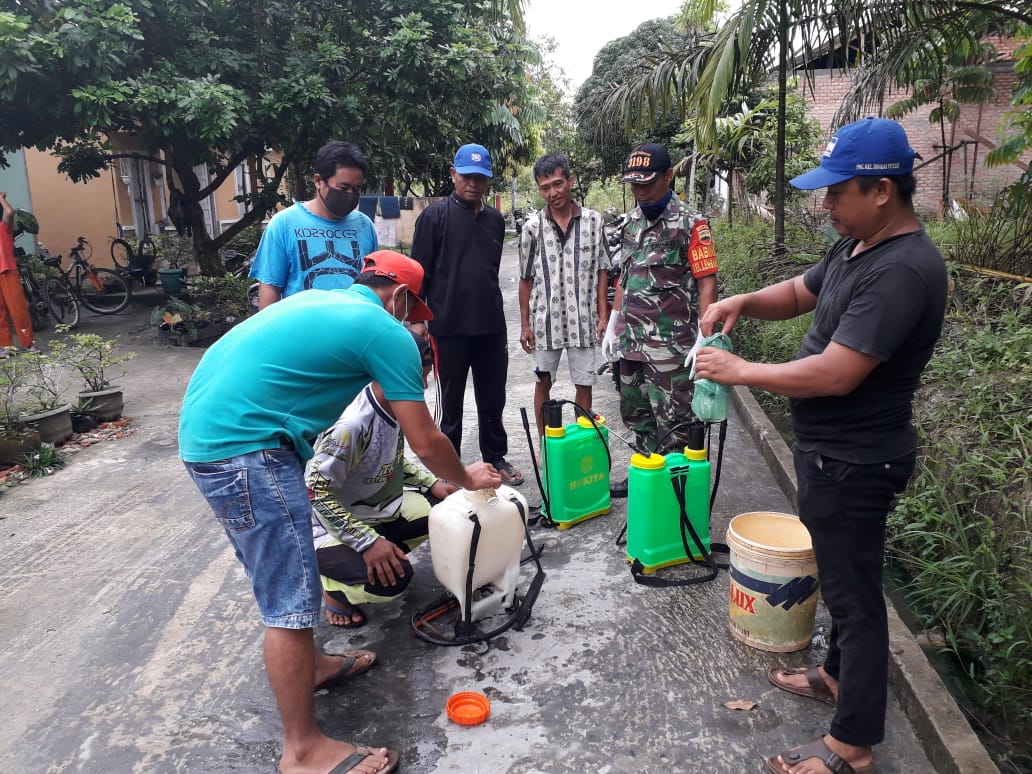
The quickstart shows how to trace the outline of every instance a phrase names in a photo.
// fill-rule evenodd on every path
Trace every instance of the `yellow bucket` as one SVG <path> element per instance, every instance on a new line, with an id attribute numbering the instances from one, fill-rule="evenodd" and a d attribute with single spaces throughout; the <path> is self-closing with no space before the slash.
<path id="1" fill-rule="evenodd" d="M 729 625 L 732 635 L 745 644 L 768 652 L 790 652 L 803 649 L 811 643 L 818 597 L 817 569 L 809 533 L 797 516 L 773 512 L 751 512 L 735 516 L 729 524 L 726 541 L 730 549 L 730 580 Z"/>

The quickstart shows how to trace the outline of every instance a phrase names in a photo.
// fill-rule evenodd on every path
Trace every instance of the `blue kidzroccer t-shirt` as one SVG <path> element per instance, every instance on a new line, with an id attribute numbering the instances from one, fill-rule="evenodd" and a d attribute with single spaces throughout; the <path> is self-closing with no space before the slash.
<path id="1" fill-rule="evenodd" d="M 383 306 L 378 296 L 367 287 L 357 285 L 347 290 L 305 292 L 277 302 L 229 331 L 208 349 L 192 376 L 183 401 L 179 431 L 180 458 L 189 462 L 210 462 L 263 449 L 279 447 L 283 439 L 289 440 L 304 461 L 313 455 L 312 443 L 320 432 L 332 425 L 365 385 L 374 380 L 380 383 L 388 400 L 423 401 L 424 395 L 420 358 L 413 337 Z"/>
<path id="2" fill-rule="evenodd" d="M 340 220 L 328 220 L 311 213 L 302 203 L 297 202 L 292 206 L 275 214 L 264 231 L 249 276 L 265 284 L 283 289 L 283 298 L 311 288 L 326 290 L 349 287 L 361 269 L 365 256 L 378 249 L 378 241 L 373 222 L 357 209 Z"/>

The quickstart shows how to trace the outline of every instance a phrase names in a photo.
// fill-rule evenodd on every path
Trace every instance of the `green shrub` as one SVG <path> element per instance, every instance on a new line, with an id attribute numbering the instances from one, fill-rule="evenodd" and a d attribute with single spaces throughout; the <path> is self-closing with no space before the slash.
<path id="1" fill-rule="evenodd" d="M 19 462 L 29 477 L 43 477 L 52 473 L 64 466 L 66 462 L 64 455 L 51 443 L 43 443 L 39 448 L 23 455 Z"/>
<path id="2" fill-rule="evenodd" d="M 195 255 L 192 237 L 170 233 L 160 233 L 153 237 L 155 244 L 158 268 L 179 269 L 188 267 L 195 262 Z"/>
<path id="3" fill-rule="evenodd" d="M 910 593 L 921 609 L 927 611 L 929 624 L 941 626 L 952 649 L 977 679 L 983 701 L 1004 721 L 1032 731 L 1032 606 L 1032 490 L 1028 470 L 1032 433 L 1032 309 L 1021 286 L 966 274 L 954 283 L 965 292 L 955 293 L 943 333 L 914 406 L 914 419 L 922 443 L 916 473 L 890 518 L 890 550 L 912 574 Z"/>
<path id="4" fill-rule="evenodd" d="M 249 256 L 255 253 L 261 238 L 263 227 L 259 224 L 255 224 L 247 227 L 229 241 L 222 249 L 225 250 L 234 250 Z"/>
<path id="5" fill-rule="evenodd" d="M 987 214 L 976 213 L 965 220 L 954 222 L 951 227 L 953 238 L 943 245 L 943 253 L 950 259 L 962 264 L 1003 272 L 1023 277 L 1032 277 L 1032 212 L 1025 206 L 1014 206 L 1007 198 L 999 198 Z"/>
<path id="6" fill-rule="evenodd" d="M 778 260 L 771 257 L 773 244 L 773 223 L 755 218 L 746 224 L 737 219 L 732 226 L 722 219 L 711 221 L 719 266 L 719 299 L 760 289 L 774 282 L 802 273 L 815 259 L 815 243 L 805 237 L 805 230 L 801 227 L 794 231 L 797 240 L 795 250 Z M 735 352 L 748 360 L 762 362 L 786 362 L 793 358 L 809 325 L 811 314 L 788 320 L 770 322 L 743 318 L 737 322 L 731 335 Z M 788 439 L 788 398 L 756 389 L 756 399 Z M 799 245 L 806 245 L 805 252 Z"/>
<path id="7" fill-rule="evenodd" d="M 923 626 L 943 628 L 948 646 L 970 676 L 979 719 L 1018 750 L 1032 737 L 1032 496 L 1029 462 L 1032 449 L 1032 285 L 988 278 L 952 269 L 950 303 L 943 332 L 913 406 L 920 446 L 916 473 L 888 519 L 888 549 L 910 576 L 907 588 Z M 720 265 L 720 297 L 756 289 L 800 271 L 818 255 L 826 235 L 819 218 L 809 217 L 788 223 L 787 256 L 771 260 L 772 225 L 757 220 L 750 223 L 713 221 L 714 238 Z M 791 358 L 809 323 L 809 315 L 783 324 L 740 319 L 732 335 L 736 352 L 753 361 L 781 362 Z M 971 221 L 926 224 L 927 232 L 946 254 L 972 256 L 985 236 L 986 223 Z M 758 391 L 758 400 L 778 426 L 786 426 L 787 400 Z M 1001 238 L 1011 239 L 1019 226 L 1012 225 Z"/>

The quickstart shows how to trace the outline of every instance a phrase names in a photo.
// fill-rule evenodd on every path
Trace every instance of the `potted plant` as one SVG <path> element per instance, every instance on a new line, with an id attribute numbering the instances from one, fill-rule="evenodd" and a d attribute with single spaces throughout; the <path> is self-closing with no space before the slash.
<path id="1" fill-rule="evenodd" d="M 28 397 L 26 409 L 29 413 L 22 416 L 28 427 L 38 429 L 43 443 L 60 444 L 69 439 L 73 433 L 71 414 L 71 407 L 64 398 L 67 386 L 69 369 L 61 359 L 34 352 L 26 352 L 19 357 L 27 375 L 26 393 Z"/>
<path id="2" fill-rule="evenodd" d="M 61 361 L 67 364 L 82 377 L 85 389 L 79 393 L 79 399 L 91 402 L 93 415 L 100 421 L 110 421 L 121 416 L 124 403 L 121 388 L 114 384 L 115 380 L 127 372 L 121 364 L 134 357 L 135 353 L 118 352 L 115 348 L 116 339 L 107 339 L 94 333 L 68 333 L 66 326 L 59 326 L 58 330 L 65 334 L 52 342 L 51 347 Z"/>
<path id="3" fill-rule="evenodd" d="M 198 337 L 198 323 L 203 319 L 204 310 L 197 306 L 176 297 L 170 297 L 165 305 L 156 307 L 151 312 L 150 323 L 158 329 L 158 343 L 168 346 L 186 346 Z"/>
<path id="4" fill-rule="evenodd" d="M 25 363 L 21 356 L 10 356 L 0 359 L 0 464 L 13 464 L 19 461 L 22 455 L 39 447 L 41 440 L 38 431 L 28 426 L 23 417 L 26 406 L 27 373 Z"/>
<path id="5" fill-rule="evenodd" d="M 172 234 L 160 234 L 156 240 L 156 248 L 159 280 L 166 295 L 174 297 L 182 294 L 188 265 L 193 261 L 194 255 L 191 241 L 187 238 Z"/>
<path id="6" fill-rule="evenodd" d="M 164 306 L 156 307 L 151 313 L 151 324 L 157 328 L 159 342 L 167 346 L 203 346 L 211 343 L 251 312 L 247 296 L 250 280 L 228 274 L 222 277 L 199 277 L 192 282 L 189 294 L 189 302 L 181 298 L 170 297 Z"/>
<path id="7" fill-rule="evenodd" d="M 94 429 L 98 426 L 98 422 L 95 416 L 95 408 L 93 403 L 87 399 L 79 398 L 75 405 L 71 407 L 70 412 L 72 427 L 74 433 L 83 433 Z"/>

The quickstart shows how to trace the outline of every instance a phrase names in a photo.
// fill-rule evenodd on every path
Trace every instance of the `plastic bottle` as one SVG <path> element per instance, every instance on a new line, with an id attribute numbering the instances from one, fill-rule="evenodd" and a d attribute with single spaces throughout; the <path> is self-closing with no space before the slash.
<path id="1" fill-rule="evenodd" d="M 697 419 L 703 422 L 721 422 L 727 418 L 728 386 L 702 378 L 695 381 L 692 409 L 693 413 Z M 702 347 L 714 347 L 730 352 L 734 351 L 730 337 L 723 333 L 718 332 L 706 338 L 702 343 Z"/>

